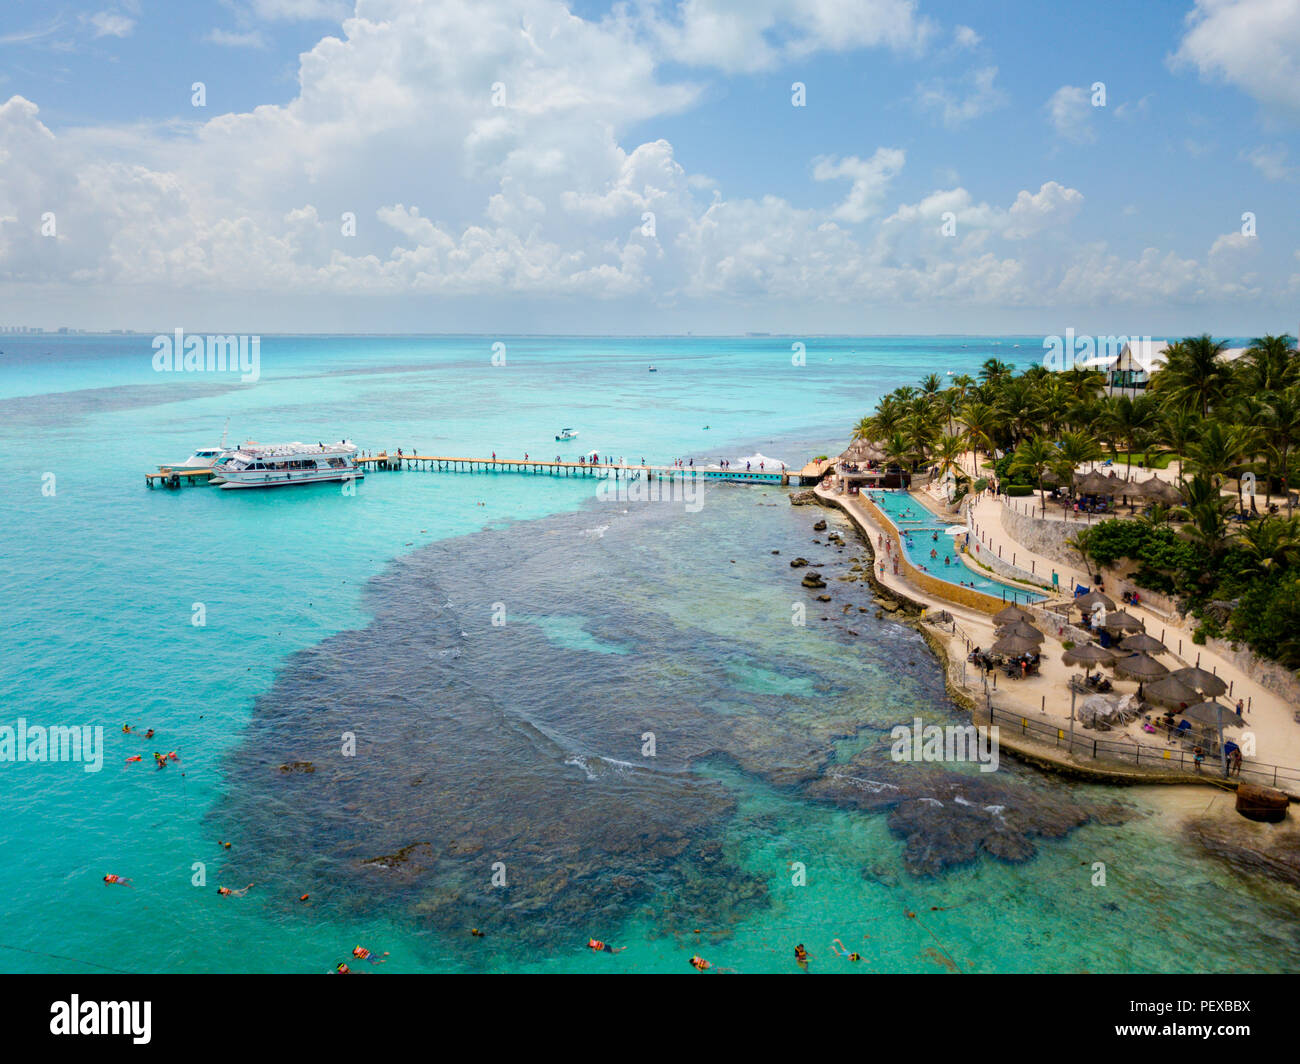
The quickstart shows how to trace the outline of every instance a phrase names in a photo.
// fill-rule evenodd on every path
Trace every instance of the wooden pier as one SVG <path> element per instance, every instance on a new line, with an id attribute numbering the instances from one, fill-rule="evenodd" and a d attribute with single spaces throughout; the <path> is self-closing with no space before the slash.
<path id="1" fill-rule="evenodd" d="M 162 486 L 172 488 L 178 488 L 184 485 L 197 483 L 206 484 L 213 472 L 209 469 L 175 469 L 168 467 L 160 467 L 158 472 L 145 474 L 147 487 Z"/>
<path id="2" fill-rule="evenodd" d="M 671 480 L 693 478 L 702 481 L 766 484 L 781 486 L 802 482 L 801 475 L 788 470 L 728 469 L 631 464 L 587 463 L 534 459 L 480 458 L 381 453 L 356 459 L 358 463 L 374 470 L 417 470 L 458 473 L 510 473 L 559 477 L 590 477 L 621 480 Z"/>
<path id="3" fill-rule="evenodd" d="M 810 468 L 794 472 L 778 469 L 714 468 L 574 462 L 532 459 L 482 458 L 384 453 L 356 458 L 357 464 L 367 471 L 389 471 L 414 470 L 449 473 L 495 474 L 500 473 L 561 477 L 611 479 L 623 481 L 646 480 L 674 481 L 692 478 L 701 482 L 721 482 L 774 485 L 782 487 L 816 482 L 819 477 L 809 476 Z M 160 466 L 159 472 L 145 474 L 147 487 L 161 486 L 175 488 L 188 484 L 206 484 L 212 475 L 210 469 L 180 469 Z"/>

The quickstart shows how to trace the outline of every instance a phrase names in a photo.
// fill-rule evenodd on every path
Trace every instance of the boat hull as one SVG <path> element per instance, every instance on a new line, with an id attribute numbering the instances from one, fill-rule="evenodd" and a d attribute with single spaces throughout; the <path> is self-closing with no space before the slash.
<path id="1" fill-rule="evenodd" d="M 270 473 L 255 479 L 223 479 L 219 485 L 222 490 L 285 487 L 303 484 L 351 481 L 364 479 L 365 473 L 358 469 L 341 471 L 322 471 L 306 474 L 280 473 Z"/>

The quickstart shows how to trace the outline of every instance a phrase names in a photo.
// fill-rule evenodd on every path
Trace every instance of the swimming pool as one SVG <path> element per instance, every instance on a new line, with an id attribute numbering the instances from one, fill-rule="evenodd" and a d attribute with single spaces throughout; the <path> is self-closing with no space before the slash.
<path id="1" fill-rule="evenodd" d="M 1045 598 L 1042 594 L 989 577 L 979 570 L 970 568 L 958 559 L 953 540 L 957 538 L 946 534 L 945 529 L 951 527 L 904 491 L 873 490 L 865 493 L 886 513 L 899 532 L 907 559 L 930 575 L 956 585 L 963 585 L 1008 602 L 1034 602 Z M 938 557 L 930 557 L 933 549 Z"/>

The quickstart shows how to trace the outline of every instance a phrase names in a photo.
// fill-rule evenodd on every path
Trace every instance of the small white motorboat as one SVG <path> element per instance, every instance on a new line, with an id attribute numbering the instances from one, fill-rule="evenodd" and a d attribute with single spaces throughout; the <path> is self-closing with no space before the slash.
<path id="1" fill-rule="evenodd" d="M 650 365 L 648 371 L 653 373 L 658 371 L 654 365 Z"/>
<path id="2" fill-rule="evenodd" d="M 562 441 L 575 439 L 579 435 L 578 431 L 571 428 L 563 428 L 554 438 L 558 441 Z"/>
<path id="3" fill-rule="evenodd" d="M 189 470 L 210 469 L 221 455 L 227 452 L 225 447 L 209 447 L 197 450 L 188 458 L 184 462 L 167 467 L 168 469 Z"/>

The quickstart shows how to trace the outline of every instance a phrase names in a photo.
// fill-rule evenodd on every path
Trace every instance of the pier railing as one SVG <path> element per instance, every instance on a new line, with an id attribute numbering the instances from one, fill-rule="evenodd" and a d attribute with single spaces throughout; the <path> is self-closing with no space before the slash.
<path id="1" fill-rule="evenodd" d="M 1065 751 L 1072 755 L 1134 767 L 1143 771 L 1199 775 L 1211 778 L 1223 778 L 1217 749 L 1211 754 L 1208 741 L 1202 746 L 1206 753 L 1198 770 L 1194 753 L 1180 743 L 1166 746 L 1155 746 L 1098 737 L 1078 724 L 1072 741 L 1068 728 L 1053 721 L 1037 720 L 1024 712 L 987 704 L 975 712 L 976 723 L 985 724 L 990 720 L 999 727 L 1010 727 L 1021 735 Z M 1243 759 L 1240 773 L 1233 773 L 1231 778 L 1244 780 L 1286 790 L 1292 793 L 1300 792 L 1300 768 Z"/>

